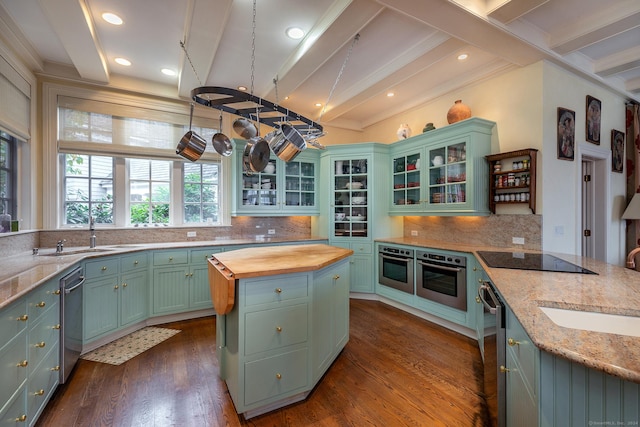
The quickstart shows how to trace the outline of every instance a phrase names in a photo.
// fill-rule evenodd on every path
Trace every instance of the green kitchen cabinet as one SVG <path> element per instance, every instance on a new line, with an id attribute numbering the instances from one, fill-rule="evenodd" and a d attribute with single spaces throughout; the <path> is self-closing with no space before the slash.
<path id="1" fill-rule="evenodd" d="M 391 144 L 389 167 L 392 175 L 390 205 L 388 210 L 390 215 L 437 215 L 441 216 L 456 215 L 489 215 L 488 198 L 488 166 L 485 158 L 491 151 L 491 137 L 496 123 L 478 118 L 471 118 L 442 128 L 434 130 Z"/>
<path id="2" fill-rule="evenodd" d="M 321 175 L 328 178 L 330 185 L 320 187 L 319 192 L 321 203 L 321 215 L 314 224 L 313 234 L 327 237 L 330 245 L 351 249 L 355 252 L 351 259 L 352 272 L 350 288 L 352 292 L 373 293 L 376 277 L 374 252 L 374 239 L 384 237 L 397 236 L 402 234 L 402 218 L 390 217 L 387 213 L 387 203 L 389 196 L 388 145 L 373 143 L 357 144 L 330 146 L 321 154 Z"/>
<path id="3" fill-rule="evenodd" d="M 59 275 L 46 282 L 0 311 L 0 376 L 2 380 L 0 387 L 0 425 L 34 425 L 43 408 L 51 397 L 59 381 L 60 310 Z"/>
<path id="4" fill-rule="evenodd" d="M 85 344 L 130 325 L 144 320 L 148 315 L 148 255 L 145 251 L 121 256 L 104 257 L 86 262 L 84 266 L 86 280 L 83 293 L 84 303 L 83 318 L 84 316 L 83 340 Z"/>
<path id="5" fill-rule="evenodd" d="M 206 248 L 204 249 L 184 249 L 165 251 L 155 251 L 153 255 L 154 260 L 152 294 L 152 312 L 153 316 L 203 309 L 212 308 L 212 302 L 209 288 L 207 260 L 213 253 L 221 252 L 224 248 Z"/>
<path id="6" fill-rule="evenodd" d="M 247 141 L 237 139 L 233 141 L 235 147 L 232 154 L 233 170 L 234 177 L 232 181 L 232 215 L 263 216 L 319 215 L 319 208 L 317 192 L 319 184 L 319 159 L 318 150 L 312 149 L 305 150 L 288 162 L 284 162 L 272 154 L 268 164 L 262 172 L 244 171 L 245 160 L 243 154 Z"/>

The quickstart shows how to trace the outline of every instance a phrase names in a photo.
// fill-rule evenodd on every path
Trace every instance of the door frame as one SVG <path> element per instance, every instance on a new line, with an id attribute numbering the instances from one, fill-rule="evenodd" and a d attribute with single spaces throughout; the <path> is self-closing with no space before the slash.
<path id="1" fill-rule="evenodd" d="M 593 248 L 593 258 L 607 263 L 608 249 L 608 237 L 610 233 L 611 208 L 610 175 L 611 151 L 599 146 L 581 145 L 577 157 L 580 163 L 578 169 L 577 189 L 576 193 L 578 201 L 576 212 L 576 248 L 580 248 L 578 253 L 582 254 L 583 242 L 583 226 L 582 222 L 583 216 L 583 171 L 582 162 L 589 162 L 592 166 L 592 170 L 593 196 L 590 204 L 592 223 L 591 247 Z"/>

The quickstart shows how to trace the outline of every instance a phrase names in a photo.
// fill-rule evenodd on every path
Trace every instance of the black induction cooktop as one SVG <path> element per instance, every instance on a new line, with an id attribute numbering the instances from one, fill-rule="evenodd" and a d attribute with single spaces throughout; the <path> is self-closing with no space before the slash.
<path id="1" fill-rule="evenodd" d="M 587 274 L 598 274 L 594 272 L 549 254 L 541 253 L 507 252 L 493 251 L 479 251 L 477 252 L 489 267 L 496 268 L 502 268 L 528 270 L 546 271 L 557 272 Z"/>

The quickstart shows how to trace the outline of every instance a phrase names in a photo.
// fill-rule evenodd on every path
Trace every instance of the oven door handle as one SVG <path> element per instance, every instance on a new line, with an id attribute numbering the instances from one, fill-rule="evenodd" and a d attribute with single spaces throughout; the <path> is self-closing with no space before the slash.
<path id="1" fill-rule="evenodd" d="M 455 272 L 459 272 L 463 270 L 462 269 L 458 267 L 449 267 L 435 264 L 427 263 L 420 261 L 418 261 L 419 264 L 423 266 L 431 267 L 443 270 Z"/>
<path id="2" fill-rule="evenodd" d="M 412 258 L 404 258 L 394 257 L 382 254 L 379 254 L 380 257 L 384 259 L 387 259 L 399 261 L 403 261 L 407 263 L 408 265 L 411 261 L 412 263 Z"/>
<path id="3" fill-rule="evenodd" d="M 491 288 L 487 283 L 488 282 L 483 281 L 481 285 L 479 286 L 478 291 L 478 296 L 482 302 L 485 307 L 489 310 L 490 314 L 496 315 L 497 311 L 496 307 L 492 307 L 485 299 L 482 291 L 485 290 L 489 295 L 493 301 L 496 306 L 499 304 L 496 297 Z"/>

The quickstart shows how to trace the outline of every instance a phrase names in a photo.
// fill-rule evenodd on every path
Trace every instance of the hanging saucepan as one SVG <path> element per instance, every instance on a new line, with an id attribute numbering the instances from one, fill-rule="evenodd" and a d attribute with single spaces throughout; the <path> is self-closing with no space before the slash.
<path id="1" fill-rule="evenodd" d="M 232 146 L 231 142 L 227 136 L 222 132 L 222 112 L 221 110 L 219 122 L 220 132 L 213 135 L 212 140 L 212 144 L 216 152 L 221 155 L 226 157 L 232 155 Z"/>
<path id="2" fill-rule="evenodd" d="M 269 146 L 276 156 L 286 162 L 293 160 L 300 152 L 307 148 L 306 141 L 297 129 L 287 123 L 280 125 L 279 129 L 269 134 Z"/>
<path id="3" fill-rule="evenodd" d="M 243 155 L 244 172 L 262 172 L 269 162 L 270 156 L 269 146 L 267 142 L 264 138 L 257 136 L 250 138 L 245 147 Z"/>
<path id="4" fill-rule="evenodd" d="M 234 131 L 244 139 L 250 139 L 258 135 L 257 127 L 249 120 L 245 118 L 239 118 L 234 121 L 233 126 Z"/>
<path id="5" fill-rule="evenodd" d="M 190 115 L 189 130 L 180 140 L 176 149 L 176 154 L 177 154 L 193 162 L 197 161 L 201 157 L 205 150 L 206 146 L 206 141 L 194 132 L 191 131 L 194 104 L 192 102 L 190 110 Z"/>

